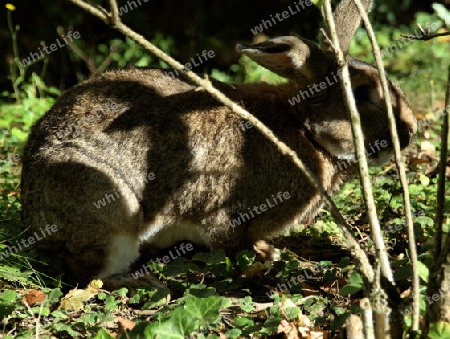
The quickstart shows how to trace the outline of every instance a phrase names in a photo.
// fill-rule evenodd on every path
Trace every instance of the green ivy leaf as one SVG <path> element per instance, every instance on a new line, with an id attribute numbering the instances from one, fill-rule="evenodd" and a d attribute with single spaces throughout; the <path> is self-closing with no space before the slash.
<path id="1" fill-rule="evenodd" d="M 71 324 L 67 325 L 63 323 L 54 323 L 52 326 L 52 327 L 55 331 L 60 332 L 66 331 L 70 336 L 75 337 L 79 337 L 79 333 L 73 330 Z"/>
<path id="2" fill-rule="evenodd" d="M 204 285 L 198 284 L 200 285 L 192 285 L 186 292 L 186 294 L 199 298 L 206 298 L 211 296 L 215 296 L 217 295 L 217 291 L 212 287 L 207 287 Z"/>
<path id="3" fill-rule="evenodd" d="M 224 298 L 217 296 L 211 296 L 207 298 L 200 298 L 192 297 L 188 299 L 184 307 L 185 312 L 192 315 L 195 318 L 199 320 L 203 324 L 213 323 L 217 322 L 220 318 L 220 310 L 223 306 Z"/>
<path id="4" fill-rule="evenodd" d="M 28 135 L 28 134 L 24 132 L 15 126 L 11 128 L 11 134 L 21 141 L 23 142 L 27 139 Z"/>
<path id="5" fill-rule="evenodd" d="M 184 339 L 185 336 L 190 334 L 195 330 L 196 326 L 197 319 L 194 317 L 186 316 L 186 312 L 183 307 L 179 307 L 172 311 L 171 315 L 168 321 L 158 323 L 157 325 L 152 326 L 151 330 L 151 334 L 156 335 L 161 338 L 174 339 Z"/>
<path id="6" fill-rule="evenodd" d="M 346 285 L 340 289 L 339 294 L 343 295 L 354 294 L 358 292 L 363 289 L 363 281 L 361 276 L 358 272 L 354 271 L 349 278 L 349 284 Z"/>
<path id="7" fill-rule="evenodd" d="M 118 289 L 120 290 L 116 290 L 112 292 L 110 293 L 112 294 L 116 294 L 123 298 L 126 297 L 127 293 L 128 293 L 128 289 L 124 287 L 122 288 Z"/>
<path id="8" fill-rule="evenodd" d="M 177 275 L 184 274 L 188 273 L 189 270 L 194 271 L 194 272 L 199 270 L 199 267 L 194 263 L 193 262 L 182 257 L 180 257 L 173 261 L 168 264 L 165 271 L 164 272 L 167 277 L 172 277 Z"/>
<path id="9" fill-rule="evenodd" d="M 284 311 L 285 311 L 286 317 L 289 319 L 297 319 L 299 315 L 303 314 L 302 313 L 300 309 L 296 306 L 291 306 L 293 307 L 286 307 Z"/>
<path id="10" fill-rule="evenodd" d="M 52 313 L 51 311 L 51 315 L 56 318 L 67 319 L 69 318 L 69 316 L 65 311 L 55 310 Z"/>
<path id="11" fill-rule="evenodd" d="M 439 322 L 431 324 L 429 334 L 428 332 L 428 337 L 431 339 L 449 339 L 450 337 L 450 323 L 444 322 Z"/>
<path id="12" fill-rule="evenodd" d="M 239 329 L 234 328 L 234 329 L 227 331 L 225 335 L 227 339 L 228 338 L 234 339 L 239 337 L 242 333 L 243 332 Z"/>
<path id="13" fill-rule="evenodd" d="M 0 294 L 0 300 L 6 303 L 10 303 L 14 301 L 15 301 L 16 297 L 17 297 L 17 293 L 13 290 L 6 290 Z"/>
<path id="14" fill-rule="evenodd" d="M 118 309 L 118 305 L 122 302 L 120 300 L 116 300 L 113 295 L 110 295 L 106 298 L 105 309 L 109 311 L 116 310 Z"/>
<path id="15" fill-rule="evenodd" d="M 167 302 L 167 295 L 170 294 L 170 290 L 166 287 L 163 287 L 149 293 L 151 296 L 150 300 L 145 303 L 142 307 L 144 309 L 150 309 L 163 305 Z"/>
<path id="16" fill-rule="evenodd" d="M 415 223 L 419 223 L 422 227 L 423 228 L 425 228 L 427 226 L 433 226 L 434 224 L 434 220 L 432 218 L 425 216 L 420 216 L 414 220 Z"/>
<path id="17" fill-rule="evenodd" d="M 101 300 L 105 300 L 107 296 L 106 293 L 102 292 L 101 292 L 97 295 L 97 299 Z"/>
<path id="18" fill-rule="evenodd" d="M 225 262 L 225 258 L 226 258 L 224 250 L 215 250 L 208 253 L 202 253 L 204 252 L 197 253 L 193 256 L 192 260 L 197 260 L 205 263 L 209 265 L 218 263 Z"/>
<path id="19" fill-rule="evenodd" d="M 238 317 L 240 318 L 236 318 L 234 322 L 234 326 L 242 328 L 248 326 L 252 326 L 254 325 L 254 321 L 251 319 L 243 317 Z"/>
<path id="20" fill-rule="evenodd" d="M 428 186 L 430 182 L 430 180 L 428 176 L 421 174 L 420 173 L 419 179 L 422 185 L 424 186 Z"/>
<path id="21" fill-rule="evenodd" d="M 395 281 L 405 281 L 411 277 L 412 275 L 412 266 L 409 264 L 406 265 L 401 267 L 395 272 L 394 277 Z"/>
<path id="22" fill-rule="evenodd" d="M 421 279 L 428 283 L 429 274 L 429 270 L 428 268 L 423 262 L 419 261 L 417 262 L 418 268 L 418 273 Z"/>
<path id="23" fill-rule="evenodd" d="M 248 250 L 244 250 L 238 253 L 237 260 L 236 260 L 239 267 L 243 271 L 253 263 L 256 257 L 256 253 L 253 251 Z"/>
<path id="24" fill-rule="evenodd" d="M 347 313 L 337 315 L 336 317 L 333 321 L 331 325 L 331 328 L 334 332 L 334 330 L 338 330 L 342 328 L 344 326 L 345 322 L 350 315 L 350 313 L 346 312 Z"/>
<path id="25" fill-rule="evenodd" d="M 102 329 L 97 333 L 98 334 L 94 337 L 92 338 L 97 339 L 114 339 L 114 337 L 109 334 L 106 330 Z"/>
<path id="26" fill-rule="evenodd" d="M 254 308 L 252 298 L 249 296 L 244 297 L 246 298 L 242 298 L 239 300 L 242 304 L 240 307 L 243 311 L 248 312 L 254 311 L 253 310 Z"/>
<path id="27" fill-rule="evenodd" d="M 364 285 L 364 283 L 362 278 L 360 274 L 356 271 L 353 271 L 349 278 L 349 283 L 361 286 L 361 289 Z"/>

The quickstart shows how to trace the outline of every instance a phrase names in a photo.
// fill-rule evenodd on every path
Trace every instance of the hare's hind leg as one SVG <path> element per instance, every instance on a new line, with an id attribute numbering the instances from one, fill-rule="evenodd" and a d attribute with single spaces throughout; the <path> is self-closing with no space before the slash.
<path id="1" fill-rule="evenodd" d="M 143 213 L 139 202 L 132 192 L 124 186 L 120 179 L 115 178 L 103 168 L 83 164 L 83 157 L 78 154 L 71 156 L 71 149 L 65 149 L 67 161 L 56 158 L 26 163 L 25 169 L 27 176 L 23 183 L 24 222 L 26 227 L 31 226 L 31 232 L 36 232 L 46 224 L 57 225 L 58 230 L 36 243 L 36 247 L 45 252 L 63 259 L 68 273 L 82 285 L 92 278 L 105 278 L 110 275 L 126 272 L 130 264 L 139 256 L 139 240 L 138 235 L 142 226 Z"/>

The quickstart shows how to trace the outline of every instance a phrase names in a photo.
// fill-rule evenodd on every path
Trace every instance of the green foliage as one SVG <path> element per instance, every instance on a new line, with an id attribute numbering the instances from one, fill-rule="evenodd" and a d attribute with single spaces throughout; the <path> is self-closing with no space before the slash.
<path id="1" fill-rule="evenodd" d="M 243 83 L 264 82 L 274 84 L 287 82 L 287 80 L 272 72 L 258 64 L 243 54 L 239 59 L 238 64 L 234 64 L 230 66 L 230 72 L 222 72 L 216 69 L 212 69 L 211 76 L 221 81 L 228 82 L 245 82 Z"/>
<path id="2" fill-rule="evenodd" d="M 422 35 L 416 24 L 420 24 L 424 28 L 434 28 L 433 34 L 438 28 L 446 26 L 444 20 L 448 18 L 450 12 L 441 6 L 434 5 L 435 12 L 431 14 L 423 12 L 418 12 L 414 21 L 408 26 L 378 26 L 376 31 L 377 40 L 381 50 L 384 64 L 393 79 L 408 93 L 421 93 L 413 98 L 413 103 L 424 107 L 436 100 L 442 100 L 445 90 L 447 73 L 441 71 L 448 68 L 449 63 L 447 43 L 443 43 L 442 39 L 432 39 L 428 41 L 409 41 L 400 34 L 415 35 Z M 373 64 L 374 60 L 372 55 L 370 42 L 363 29 L 359 29 L 351 43 L 350 54 Z M 378 10 L 388 3 L 375 6 Z"/>
<path id="3" fill-rule="evenodd" d="M 13 26 L 12 19 L 12 10 L 7 10 L 7 17 L 8 27 L 11 35 L 13 46 L 13 58 L 9 61 L 10 74 L 9 78 L 11 81 L 15 93 L 11 94 L 6 91 L 0 94 L 3 96 L 11 97 L 15 98 L 16 102 L 20 103 L 22 99 L 27 98 L 34 99 L 38 97 L 45 97 L 51 95 L 59 95 L 59 91 L 53 87 L 48 87 L 42 79 L 44 78 L 48 61 L 47 56 L 40 60 L 39 59 L 34 62 L 24 65 L 20 61 L 17 40 L 17 33 L 19 32 L 20 26 Z M 30 77 L 27 74 L 27 69 L 34 64 L 43 60 L 43 66 L 40 76 L 33 72 Z"/>
<path id="4" fill-rule="evenodd" d="M 0 317 L 3 319 L 7 317 L 12 314 L 12 313 L 15 309 L 15 307 L 12 303 L 14 302 L 17 297 L 17 295 L 15 291 L 9 290 L 4 290 L 0 295 Z"/>
<path id="5" fill-rule="evenodd" d="M 434 323 L 430 325 L 430 330 L 428 336 L 431 339 L 449 339 L 450 337 L 450 324 L 445 322 L 437 322 L 439 323 Z"/>
<path id="6" fill-rule="evenodd" d="M 381 0 L 376 2 L 376 5 L 372 6 L 372 11 L 374 16 L 381 19 L 386 22 L 392 27 L 397 21 L 397 17 L 399 13 L 405 10 L 413 4 L 413 0 L 402 0 L 394 2 L 387 0 Z"/>
<path id="7" fill-rule="evenodd" d="M 364 289 L 364 284 L 363 280 L 361 276 L 358 272 L 354 271 L 350 276 L 349 279 L 349 283 L 341 288 L 339 292 L 339 294 L 343 295 L 354 294 Z"/>
<path id="8" fill-rule="evenodd" d="M 434 3 L 432 6 L 436 14 L 444 21 L 446 26 L 449 27 L 450 27 L 450 10 L 446 8 L 441 4 L 437 3 Z"/>
<path id="9" fill-rule="evenodd" d="M 281 260 L 272 264 L 256 263 L 254 251 L 241 251 L 234 260 L 223 251 L 197 253 L 190 259 L 182 257 L 165 265 L 158 265 L 154 273 L 167 284 L 167 289 L 140 288 L 131 293 L 124 289 L 108 293 L 102 292 L 93 300 L 87 302 L 76 316 L 58 308 L 64 294 L 60 288 L 48 289 L 46 285 L 63 285 L 58 277 L 46 277 L 38 272 L 38 262 L 20 254 L 13 254 L 0 263 L 0 276 L 4 285 L 15 289 L 4 289 L 0 294 L 0 314 L 10 330 L 16 327 L 14 338 L 36 337 L 36 329 L 24 327 L 22 321 L 33 322 L 40 318 L 40 337 L 80 337 L 111 338 L 115 328 L 110 327 L 117 315 L 128 315 L 137 326 L 120 338 L 207 338 L 219 338 L 219 334 L 231 338 L 272 336 L 276 334 L 281 320 L 296 321 L 300 316 L 306 316 L 316 324 L 339 329 L 350 314 L 359 312 L 359 308 L 343 301 L 342 295 L 353 297 L 364 287 L 361 277 L 347 253 L 335 262 L 331 259 L 311 264 L 305 269 L 304 261 L 298 257 L 303 245 L 296 249 L 295 241 L 288 246 L 291 250 L 281 250 Z M 34 122 L 50 108 L 59 92 L 54 88 L 49 87 L 43 82 L 47 59 L 41 61 L 43 69 L 39 75 L 20 65 L 15 41 L 18 27 L 12 28 L 11 14 L 8 14 L 15 58 L 10 66 L 14 93 L 3 92 L 4 101 L 0 101 L 0 145 L 2 149 L 0 156 L 0 212 L 1 216 L 0 253 L 19 237 L 23 226 L 20 221 L 20 194 L 18 190 L 23 146 Z M 415 99 L 426 106 L 441 98 L 446 80 L 442 68 L 449 63 L 447 46 L 437 38 L 428 42 L 416 41 L 385 54 L 383 59 L 392 75 L 409 93 L 418 93 Z M 380 218 L 390 249 L 402 253 L 393 263 L 396 281 L 401 287 L 411 279 L 411 263 L 403 239 L 405 235 L 403 202 L 400 188 L 392 163 L 381 169 L 372 169 L 374 193 Z M 419 274 L 424 283 L 428 280 L 430 257 L 426 252 L 429 248 L 430 239 L 435 234 L 436 179 L 424 174 L 423 166 L 410 165 L 408 173 L 415 231 L 419 245 Z M 93 55 L 94 64 L 98 67 L 110 58 L 109 68 L 166 66 L 131 40 L 114 39 L 92 51 L 80 39 L 77 46 Z M 356 236 L 360 236 L 367 221 L 359 182 L 355 180 L 346 184 L 335 198 L 335 202 L 354 228 Z M 263 81 L 274 83 L 286 81 L 258 65 L 246 57 L 242 57 L 226 71 L 212 69 L 209 75 L 224 81 L 252 82 Z M 290 232 L 284 239 L 293 238 L 299 234 L 312 236 L 310 244 L 332 239 L 332 243 L 343 243 L 342 237 L 329 212 L 323 211 L 312 226 L 302 229 L 301 233 Z M 400 39 L 400 34 L 414 31 L 415 25 L 395 28 L 379 26 L 376 31 L 381 48 L 385 49 Z M 305 297 L 310 284 L 331 282 L 343 278 L 348 282 L 337 294 L 320 292 Z M 417 20 L 425 27 L 427 23 L 448 24 L 449 11 L 436 4 L 434 14 L 418 13 Z M 26 293 L 22 286 L 37 286 L 48 295 L 43 302 L 28 309 L 21 301 Z M 369 43 L 363 31 L 359 31 L 351 48 L 352 55 L 371 61 Z M 418 133 L 420 139 L 426 131 L 431 143 L 439 150 L 439 117 L 435 117 Z M 174 40 L 156 33 L 153 42 L 168 53 L 176 51 Z M 432 324 L 430 338 L 448 337 L 448 324 Z M 383 1 L 377 9 L 389 17 L 392 6 Z M 421 315 L 425 312 L 425 286 L 421 285 Z M 274 304 L 263 311 L 258 311 L 260 304 L 270 300 Z M 370 237 L 362 244 L 372 250 Z M 70 51 L 69 56 L 75 61 L 81 57 Z M 411 325 L 411 316 L 405 316 L 405 326 Z M 306 285 L 299 283 L 298 277 L 307 277 Z M 445 226 L 448 232 L 450 222 L 447 217 Z M 404 0 L 400 7 L 410 0 Z M 271 290 L 276 292 L 270 298 Z M 169 304 L 168 295 L 173 298 Z M 450 208 L 448 198 L 446 208 Z"/>
<path id="10" fill-rule="evenodd" d="M 256 257 L 256 253 L 253 251 L 248 250 L 244 251 L 241 251 L 238 256 L 237 259 L 237 264 L 242 271 L 245 271 L 248 267 L 254 263 Z"/>
<path id="11" fill-rule="evenodd" d="M 98 54 L 93 51 L 91 53 L 95 55 L 95 64 L 99 65 L 103 63 L 107 57 L 111 55 L 113 62 L 109 65 L 109 69 L 114 69 L 118 68 L 123 69 L 131 66 L 147 68 L 150 67 L 156 67 L 163 68 L 168 66 L 166 64 L 144 50 L 144 48 L 128 37 L 125 37 L 125 41 L 120 39 L 113 39 L 107 44 L 98 44 Z M 154 38 L 150 41 L 162 50 L 170 55 L 176 50 L 174 41 L 170 38 L 164 38 L 161 33 L 156 33 Z M 80 60 L 79 56 L 73 53 L 73 59 Z"/>
<path id="12" fill-rule="evenodd" d="M 195 296 L 196 292 L 208 290 L 199 285 L 200 289 L 190 289 L 185 291 L 184 298 L 185 302 L 168 313 L 162 312 L 149 326 L 146 321 L 145 326 L 139 324 L 128 334 L 132 337 L 138 337 L 142 335 L 149 338 L 153 338 L 158 335 L 167 338 L 184 338 L 196 332 L 207 332 L 215 329 L 220 326 L 220 310 L 231 305 L 231 300 L 214 295 L 204 295 L 200 297 Z"/>

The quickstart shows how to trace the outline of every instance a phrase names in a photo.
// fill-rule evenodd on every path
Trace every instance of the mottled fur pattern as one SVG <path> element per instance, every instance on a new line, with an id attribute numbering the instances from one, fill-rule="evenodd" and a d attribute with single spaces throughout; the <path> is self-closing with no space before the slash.
<path id="1" fill-rule="evenodd" d="M 138 258 L 140 247 L 166 248 L 181 240 L 187 240 L 213 248 L 238 249 L 247 248 L 284 231 L 294 224 L 315 216 L 323 205 L 319 195 L 298 168 L 255 128 L 242 128 L 246 122 L 207 94 L 185 80 L 166 76 L 162 70 L 129 69 L 107 73 L 76 86 L 64 94 L 46 115 L 35 124 L 25 150 L 22 183 L 23 221 L 33 230 L 48 224 L 56 224 L 59 230 L 36 244 L 40 249 L 62 257 L 77 280 L 83 283 L 94 277 L 104 278 L 127 271 L 130 264 Z M 318 177 L 329 194 L 333 194 L 355 171 L 355 164 L 339 170 L 337 162 L 354 157 L 350 125 L 339 84 L 330 86 L 316 95 L 295 105 L 290 105 L 289 100 L 310 85 L 321 81 L 337 69 L 333 61 L 312 42 L 291 37 L 283 37 L 252 46 L 239 45 L 238 50 L 264 66 L 290 79 L 288 83 L 275 86 L 262 83 L 229 85 L 214 81 L 214 85 L 257 117 L 298 154 L 301 159 Z M 381 163 L 393 154 L 378 74 L 374 67 L 348 57 L 352 79 L 367 145 L 385 139 L 390 145 L 371 156 L 374 166 Z M 402 146 L 406 146 L 417 127 L 413 114 L 400 89 L 391 82 L 391 95 Z M 280 193 L 288 192 L 289 197 L 236 226 L 232 222 Z M 107 196 L 112 198 L 100 209 L 94 203 Z M 149 172 L 155 177 L 148 181 Z"/>

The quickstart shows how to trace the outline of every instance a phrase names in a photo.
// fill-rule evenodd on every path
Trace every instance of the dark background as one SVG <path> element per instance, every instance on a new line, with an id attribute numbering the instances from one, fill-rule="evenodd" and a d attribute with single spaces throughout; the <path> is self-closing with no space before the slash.
<path id="1" fill-rule="evenodd" d="M 290 6 L 293 8 L 295 0 L 267 0 L 251 1 L 229 0 L 192 0 L 188 1 L 172 0 L 157 1 L 153 0 L 140 0 L 141 5 L 121 17 L 123 22 L 150 40 L 158 33 L 174 40 L 176 49 L 170 54 L 183 64 L 202 50 L 214 50 L 216 57 L 208 61 L 208 67 L 225 70 L 238 59 L 238 54 L 233 50 L 237 42 L 250 43 L 254 37 L 250 29 L 260 24 L 263 19 L 269 19 L 271 14 L 280 13 Z M 2 2 L 12 4 L 17 8 L 12 13 L 13 24 L 21 26 L 18 35 L 18 44 L 20 59 L 28 57 L 31 52 L 37 52 L 43 41 L 48 47 L 59 37 L 56 30 L 60 24 L 67 31 L 78 31 L 82 37 L 77 40 L 77 45 L 88 54 L 96 52 L 99 44 L 108 44 L 111 39 L 124 38 L 104 23 L 67 0 L 12 0 Z M 89 76 L 89 72 L 85 63 L 70 56 L 69 48 L 60 48 L 50 54 L 47 71 L 44 79 L 46 84 L 65 90 L 81 80 L 79 75 Z M 398 1 L 386 0 L 378 0 L 370 16 L 376 24 L 390 25 L 394 27 L 413 22 L 415 13 L 419 11 L 432 12 L 431 5 L 433 0 L 402 0 Z M 296 35 L 315 40 L 319 26 L 320 16 L 318 9 L 314 6 L 310 6 L 263 32 L 271 37 L 283 35 Z M 11 38 L 6 19 L 7 10 L 3 4 L 0 28 L 0 49 L 3 61 L 0 70 L 0 92 L 12 90 L 9 75 L 9 63 L 13 56 Z M 41 72 L 42 63 L 38 63 L 29 68 L 28 72 Z M 96 1 L 94 2 L 108 8 L 108 1 Z M 119 7 L 127 5 L 128 1 L 118 0 Z M 203 72 L 201 66 L 194 71 Z M 112 69 L 118 65 L 111 64 Z M 131 61 L 127 66 L 133 66 Z"/>

